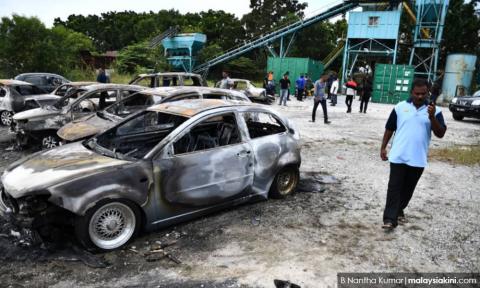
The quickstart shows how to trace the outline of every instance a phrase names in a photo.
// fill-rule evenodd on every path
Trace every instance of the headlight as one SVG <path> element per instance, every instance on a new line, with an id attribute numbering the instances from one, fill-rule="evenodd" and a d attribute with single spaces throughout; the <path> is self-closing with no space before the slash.
<path id="1" fill-rule="evenodd" d="M 451 102 L 452 104 L 456 104 L 458 99 L 456 97 L 452 99 Z"/>
<path id="2" fill-rule="evenodd" d="M 475 100 L 472 102 L 472 106 L 480 106 L 480 100 Z"/>

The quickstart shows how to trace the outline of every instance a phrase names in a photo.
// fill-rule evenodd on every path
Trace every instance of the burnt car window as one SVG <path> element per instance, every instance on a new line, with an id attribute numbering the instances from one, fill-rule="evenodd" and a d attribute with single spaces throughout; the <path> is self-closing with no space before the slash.
<path id="1" fill-rule="evenodd" d="M 154 98 L 152 95 L 144 94 L 139 93 L 123 99 L 123 100 L 117 102 L 109 107 L 105 111 L 108 113 L 117 115 L 121 117 L 125 117 L 135 112 L 145 109 L 146 106 L 150 106 L 154 104 Z"/>
<path id="2" fill-rule="evenodd" d="M 49 84 L 46 78 L 47 77 L 41 76 L 27 76 L 29 77 L 25 77 L 24 81 L 27 82 L 32 83 L 32 84 L 40 86 L 44 86 Z"/>
<path id="3" fill-rule="evenodd" d="M 217 94 L 207 93 L 203 93 L 205 94 L 201 94 L 203 95 L 203 99 L 223 99 L 227 98 L 225 94 Z"/>
<path id="4" fill-rule="evenodd" d="M 91 140 L 86 142 L 86 146 L 99 152 L 107 156 L 124 159 L 133 158 L 138 159 L 142 158 L 149 152 L 163 139 L 189 118 L 176 115 L 151 111 L 144 111 L 117 127 L 106 132 Z"/>
<path id="5" fill-rule="evenodd" d="M 247 125 L 248 131 L 251 139 L 276 134 L 282 133 L 286 131 L 286 127 L 272 114 L 265 112 L 248 112 L 246 113 L 242 113 L 242 117 L 243 116 Z"/>
<path id="6" fill-rule="evenodd" d="M 131 84 L 137 85 L 145 87 L 153 88 L 156 87 L 155 82 L 155 77 L 152 77 L 148 76 L 146 77 L 140 78 L 136 80 L 132 83 Z"/>
<path id="7" fill-rule="evenodd" d="M 16 86 L 12 86 L 13 90 L 18 94 L 23 95 L 21 96 L 34 95 L 45 94 L 47 93 L 43 90 L 35 86 L 27 85 L 14 85 Z"/>
<path id="8" fill-rule="evenodd" d="M 241 140 L 235 119 L 235 115 L 232 113 L 210 117 L 196 125 L 182 137 L 174 143 L 174 152 L 176 155 L 204 150 L 239 143 L 241 142 Z"/>
<path id="9" fill-rule="evenodd" d="M 197 78 L 199 77 L 184 77 L 183 80 L 183 86 L 202 86 L 201 83 L 200 79 Z"/>
<path id="10" fill-rule="evenodd" d="M 184 94 L 176 95 L 171 97 L 167 99 L 165 99 L 164 103 L 176 101 L 183 100 L 195 99 L 199 99 L 200 98 L 199 94 L 195 93 L 186 93 Z"/>
<path id="11" fill-rule="evenodd" d="M 161 76 L 159 80 L 159 84 L 164 87 L 177 86 L 179 85 L 179 80 L 177 76 Z"/>
<path id="12" fill-rule="evenodd" d="M 6 94 L 6 90 L 2 87 L 0 87 L 0 97 L 4 97 Z"/>
<path id="13" fill-rule="evenodd" d="M 248 87 L 247 83 L 243 81 L 238 81 L 234 82 L 233 90 L 234 89 L 235 90 L 246 90 Z"/>

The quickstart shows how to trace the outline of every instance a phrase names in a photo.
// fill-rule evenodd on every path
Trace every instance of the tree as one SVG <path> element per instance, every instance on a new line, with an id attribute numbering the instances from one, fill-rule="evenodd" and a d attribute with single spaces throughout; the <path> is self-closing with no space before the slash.
<path id="1" fill-rule="evenodd" d="M 118 57 L 116 63 L 117 69 L 122 73 L 137 73 L 144 72 L 147 70 L 152 70 L 157 71 L 164 70 L 168 70 L 168 65 L 164 56 L 163 55 L 163 50 L 159 47 L 153 49 L 149 47 L 148 42 L 142 42 L 136 44 L 130 45 L 126 47 L 119 52 Z"/>

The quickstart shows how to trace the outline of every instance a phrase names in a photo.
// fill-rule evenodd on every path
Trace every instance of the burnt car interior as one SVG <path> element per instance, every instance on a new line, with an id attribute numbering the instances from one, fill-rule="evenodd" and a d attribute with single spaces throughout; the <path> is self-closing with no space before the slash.
<path id="1" fill-rule="evenodd" d="M 275 117 L 272 114 L 263 112 L 247 112 L 242 114 L 244 118 L 247 125 L 248 131 L 251 139 L 285 132 L 286 130 L 285 126 Z"/>
<path id="2" fill-rule="evenodd" d="M 47 94 L 45 91 L 35 86 L 27 85 L 14 85 L 16 86 L 12 86 L 12 91 L 14 91 L 20 95 L 22 96 L 33 95 Z"/>
<path id="3" fill-rule="evenodd" d="M 145 111 L 114 129 L 95 138 L 96 144 L 112 152 L 114 157 L 121 156 L 139 159 L 143 157 L 150 151 L 164 138 L 180 125 L 188 119 L 184 117 L 171 114 L 154 112 L 155 111 Z M 87 146 L 94 149 L 91 143 L 87 143 Z"/>
<path id="4" fill-rule="evenodd" d="M 123 118 L 129 115 L 139 111 L 143 109 L 147 106 L 151 106 L 151 105 L 155 104 L 154 97 L 150 95 L 138 93 L 128 97 L 110 106 L 105 110 L 107 113 L 117 115 Z"/>
<path id="5" fill-rule="evenodd" d="M 196 125 L 182 137 L 173 145 L 175 154 L 189 153 L 233 144 L 240 143 L 241 139 L 235 119 L 235 115 L 232 113 L 211 117 Z"/>

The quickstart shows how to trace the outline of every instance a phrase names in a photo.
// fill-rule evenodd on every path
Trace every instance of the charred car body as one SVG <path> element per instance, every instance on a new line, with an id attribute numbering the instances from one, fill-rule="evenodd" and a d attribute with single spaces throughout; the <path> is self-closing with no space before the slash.
<path id="1" fill-rule="evenodd" d="M 206 82 L 201 75 L 192 73 L 180 72 L 161 72 L 163 73 L 141 74 L 139 75 L 129 82 L 129 84 L 134 85 L 138 85 L 151 88 L 162 87 L 190 86 L 204 86 L 204 87 L 208 86 Z"/>
<path id="2" fill-rule="evenodd" d="M 459 121 L 463 120 L 464 117 L 480 119 L 480 90 L 469 96 L 457 97 L 453 98 L 449 106 L 449 109 L 452 113 L 453 118 Z"/>
<path id="3" fill-rule="evenodd" d="M 97 84 L 84 87 L 81 89 L 76 89 L 57 100 L 54 104 L 16 114 L 13 118 L 17 142 L 21 147 L 30 143 L 40 142 L 43 148 L 50 148 L 58 146 L 60 142 L 57 136 L 57 130 L 66 124 L 73 120 L 81 118 L 87 115 L 104 109 L 115 102 L 141 90 L 145 88 L 138 86 L 115 84 Z"/>
<path id="4" fill-rule="evenodd" d="M 63 84 L 59 86 L 54 90 L 53 90 L 51 94 L 58 96 L 64 96 L 68 93 L 74 93 L 74 90 L 83 89 L 83 91 L 87 91 L 84 88 L 90 85 L 98 84 L 98 82 L 92 82 L 82 81 L 80 82 L 71 82 Z"/>
<path id="5" fill-rule="evenodd" d="M 133 113 L 155 104 L 191 99 L 221 99 L 244 102 L 251 102 L 244 94 L 235 91 L 204 87 L 158 87 L 144 90 L 117 102 L 108 107 L 104 110 L 68 123 L 59 130 L 57 134 L 63 141 L 68 142 L 78 141 L 89 137 L 106 130 L 112 127 L 126 117 Z"/>
<path id="6" fill-rule="evenodd" d="M 0 113 L 1 125 L 10 126 L 12 122 L 12 116 L 16 113 L 27 110 L 52 104 L 57 101 L 60 97 L 48 94 L 45 91 L 30 83 L 17 80 L 12 80 L 0 79 Z"/>
<path id="7" fill-rule="evenodd" d="M 2 214 L 19 222 L 33 225 L 37 227 L 60 218 L 48 216 L 62 211 L 73 216 L 76 236 L 85 246 L 107 250 L 115 249 L 124 245 L 138 233 L 139 229 L 152 230 L 204 215 L 210 212 L 250 201 L 271 197 L 282 198 L 294 191 L 299 179 L 300 153 L 299 134 L 288 120 L 265 106 L 251 103 L 233 103 L 223 100 L 188 100 L 159 104 L 133 115 L 101 134 L 84 142 L 77 142 L 40 152 L 13 163 L 3 174 L 0 209 Z"/>
<path id="8" fill-rule="evenodd" d="M 256 87 L 251 81 L 243 79 L 231 79 L 233 83 L 232 89 L 239 91 L 243 93 L 254 102 L 258 102 L 270 104 L 275 101 L 275 97 L 266 93 L 266 89 Z M 220 87 L 220 82 L 217 82 L 216 87 Z"/>

